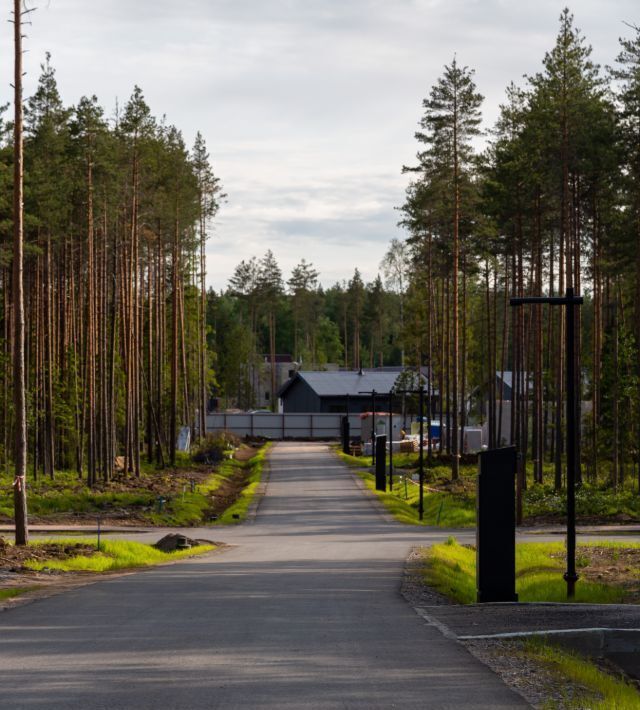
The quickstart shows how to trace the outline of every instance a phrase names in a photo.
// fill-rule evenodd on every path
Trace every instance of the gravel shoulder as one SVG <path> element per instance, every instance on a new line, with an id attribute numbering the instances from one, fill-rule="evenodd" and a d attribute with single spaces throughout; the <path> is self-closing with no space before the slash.
<path id="1" fill-rule="evenodd" d="M 490 668 L 510 687 L 536 708 L 576 709 L 576 699 L 585 697 L 587 689 L 578 683 L 573 683 L 549 670 L 545 665 L 526 655 L 523 641 L 516 638 L 477 638 L 492 634 L 601 627 L 622 628 L 640 628 L 640 605 L 532 604 L 504 604 L 464 605 L 456 604 L 425 584 L 422 573 L 423 565 L 422 548 L 414 547 L 407 558 L 401 589 L 401 593 L 418 614 L 429 624 L 436 627 L 444 636 L 462 645 L 475 657 Z M 623 675 L 619 668 L 605 660 L 597 660 L 598 667 L 617 676 Z"/>

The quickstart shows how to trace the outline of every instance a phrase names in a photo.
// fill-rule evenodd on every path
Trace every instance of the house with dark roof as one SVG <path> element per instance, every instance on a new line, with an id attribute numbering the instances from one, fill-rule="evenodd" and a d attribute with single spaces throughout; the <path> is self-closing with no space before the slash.
<path id="1" fill-rule="evenodd" d="M 278 390 L 281 405 L 280 410 L 286 413 L 292 412 L 317 413 L 358 413 L 372 410 L 373 404 L 371 392 L 376 391 L 375 409 L 379 411 L 387 410 L 389 406 L 388 394 L 396 385 L 403 368 L 383 368 L 355 371 L 298 371 Z"/>
<path id="2" fill-rule="evenodd" d="M 500 388 L 502 384 L 502 400 L 511 401 L 514 399 L 514 387 L 517 383 L 514 379 L 513 371 L 496 371 L 496 397 L 500 400 Z M 531 373 L 520 373 L 520 391 L 524 390 L 525 380 L 527 383 L 528 395 L 533 394 L 533 377 Z"/>

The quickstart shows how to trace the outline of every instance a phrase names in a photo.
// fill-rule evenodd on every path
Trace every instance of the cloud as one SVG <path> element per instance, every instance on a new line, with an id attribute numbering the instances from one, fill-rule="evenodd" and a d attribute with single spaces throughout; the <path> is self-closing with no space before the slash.
<path id="1" fill-rule="evenodd" d="M 286 272 L 303 257 L 317 266 L 325 284 L 350 277 L 356 265 L 370 281 L 391 238 L 402 234 L 396 226 L 407 178 L 399 173 L 403 164 L 412 164 L 417 148 L 413 137 L 421 112 L 421 101 L 456 52 L 459 61 L 475 69 L 478 88 L 485 96 L 485 123 L 494 122 L 506 85 L 538 70 L 545 52 L 553 46 L 563 3 L 540 0 L 534 4 L 507 0 L 199 0 L 102 0 L 98 4 L 77 0 L 50 0 L 34 12 L 26 43 L 27 94 L 34 86 L 45 51 L 50 49 L 65 102 L 75 103 L 82 94 L 97 94 L 110 114 L 116 101 L 125 102 L 135 84 L 140 84 L 153 111 L 182 129 L 188 142 L 201 130 L 230 200 L 221 210 L 208 247 L 209 284 L 222 289 L 235 265 L 242 259 L 273 249 Z M 630 34 L 621 20 L 638 22 L 637 0 L 581 0 L 572 4 L 577 24 L 594 47 L 594 60 L 611 64 L 618 52 L 617 36 Z M 0 103 L 10 99 L 11 65 L 0 64 Z M 12 55 L 10 25 L 0 36 L 0 53 L 6 58 Z"/>

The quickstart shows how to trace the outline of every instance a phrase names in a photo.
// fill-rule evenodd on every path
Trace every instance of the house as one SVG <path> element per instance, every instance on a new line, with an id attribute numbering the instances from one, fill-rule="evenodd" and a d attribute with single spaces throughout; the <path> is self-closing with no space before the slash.
<path id="1" fill-rule="evenodd" d="M 374 410 L 389 410 L 389 393 L 397 384 L 397 380 L 403 370 L 400 366 L 383 368 L 354 371 L 298 371 L 279 389 L 278 394 L 281 403 L 280 410 L 286 413 L 292 412 L 317 413 L 358 413 Z M 374 408 L 373 404 L 372 391 L 376 391 Z M 393 409 L 399 408 L 397 401 Z"/>
<path id="2" fill-rule="evenodd" d="M 259 357 L 258 362 L 250 366 L 250 380 L 253 393 L 253 406 L 258 409 L 270 409 L 272 400 L 271 391 L 272 387 L 271 372 L 271 360 L 269 354 L 264 354 Z M 293 373 L 299 366 L 289 354 L 275 354 L 275 375 L 276 391 L 291 377 Z"/>
<path id="3" fill-rule="evenodd" d="M 502 383 L 502 399 L 511 402 L 514 397 L 514 389 L 517 382 L 514 382 L 513 371 L 496 371 L 495 381 L 496 391 L 496 399 L 500 400 L 500 388 Z M 520 373 L 520 390 L 524 390 L 525 377 L 528 381 L 528 392 L 530 396 L 533 392 L 533 377 L 531 373 Z"/>

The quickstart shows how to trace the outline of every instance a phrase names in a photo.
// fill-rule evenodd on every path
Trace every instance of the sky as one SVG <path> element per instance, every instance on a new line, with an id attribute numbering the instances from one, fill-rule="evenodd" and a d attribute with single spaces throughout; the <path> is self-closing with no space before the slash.
<path id="1" fill-rule="evenodd" d="M 524 83 L 523 76 L 538 72 L 545 52 L 553 47 L 560 13 L 566 2 L 515 0 L 179 0 L 35 0 L 27 5 L 38 5 L 26 30 L 25 96 L 33 92 L 46 51 L 50 52 L 64 102 L 74 105 L 82 95 L 96 94 L 108 113 L 128 99 L 135 84 L 140 85 L 153 113 L 178 127 L 191 145 L 198 129 L 205 136 L 215 172 L 229 197 L 211 227 L 207 253 L 207 284 L 222 290 L 239 261 L 273 250 L 286 278 L 301 259 L 314 263 L 325 286 L 350 278 L 357 266 L 366 282 L 374 279 L 391 239 L 406 236 L 397 223 L 407 181 L 401 166 L 413 164 L 417 147 L 414 136 L 422 111 L 422 100 L 455 54 L 459 63 L 474 69 L 477 88 L 485 97 L 483 112 L 485 127 L 493 125 L 508 82 Z M 632 34 L 624 22 L 640 25 L 640 5 L 637 0 L 579 0 L 569 5 L 578 26 L 593 47 L 593 58 L 602 65 L 612 64 L 619 50 L 618 37 Z M 0 103 L 11 101 L 12 62 L 0 65 Z M 12 26 L 6 23 L 0 34 L 0 55 L 11 58 Z"/>

